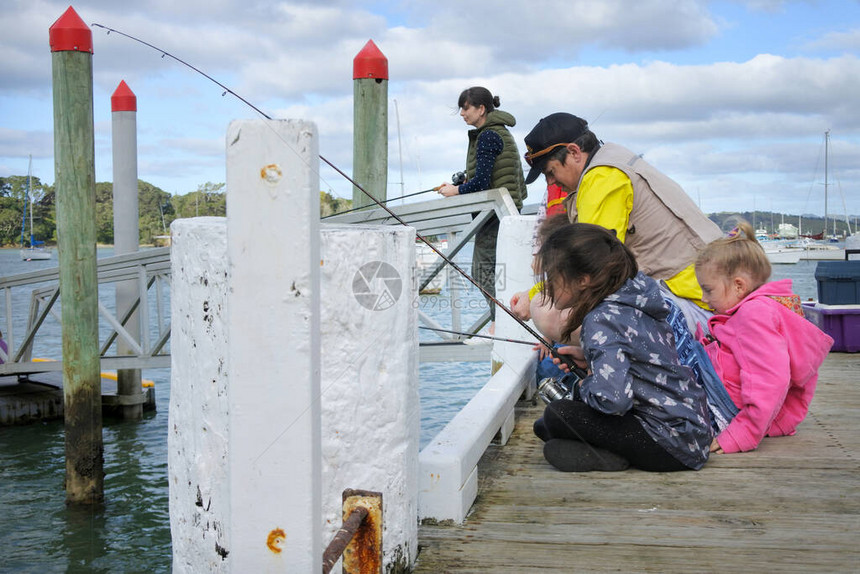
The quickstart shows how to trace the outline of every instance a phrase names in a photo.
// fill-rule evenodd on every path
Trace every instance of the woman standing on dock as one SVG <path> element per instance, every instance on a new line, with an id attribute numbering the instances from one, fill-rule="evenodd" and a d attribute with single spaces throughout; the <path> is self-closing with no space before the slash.
<path id="1" fill-rule="evenodd" d="M 566 472 L 619 471 L 631 466 L 642 470 L 663 472 L 702 468 L 707 459 L 712 436 L 705 392 L 688 367 L 680 365 L 671 328 L 667 321 L 669 310 L 657 282 L 641 272 L 631 251 L 610 231 L 595 224 L 575 223 L 560 228 L 548 237 L 539 251 L 539 264 L 544 283 L 544 292 L 554 307 L 569 311 L 561 340 L 566 340 L 579 328 L 581 347 L 580 365 L 588 368 L 589 374 L 573 384 L 571 397 L 552 401 L 534 426 L 535 434 L 544 441 L 544 456 L 554 467 Z"/>
<path id="2" fill-rule="evenodd" d="M 508 129 L 516 124 L 515 116 L 498 109 L 501 100 L 484 87 L 471 87 L 460 94 L 458 101 L 460 115 L 466 123 L 474 128 L 468 132 L 469 141 L 466 166 L 466 181 L 459 185 L 443 184 L 438 192 L 446 197 L 503 187 L 508 190 L 517 208 L 521 209 L 523 200 L 527 195 L 519 154 L 514 138 Z M 499 220 L 494 214 L 476 234 L 472 266 L 472 275 L 489 294 L 495 297 L 495 278 L 496 248 Z M 494 328 L 495 306 L 485 294 L 490 310 L 491 334 Z"/>

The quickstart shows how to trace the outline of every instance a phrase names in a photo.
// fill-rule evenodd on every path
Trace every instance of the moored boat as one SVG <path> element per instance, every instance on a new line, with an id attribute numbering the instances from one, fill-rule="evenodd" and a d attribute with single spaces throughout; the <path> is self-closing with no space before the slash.
<path id="1" fill-rule="evenodd" d="M 32 159 L 30 156 L 30 161 L 28 169 L 28 187 L 26 192 L 22 226 L 21 249 L 20 253 L 22 261 L 47 260 L 52 258 L 51 251 L 44 247 L 44 242 L 35 240 L 33 233 L 33 216 L 32 179 L 31 175 L 32 167 Z M 24 236 L 26 228 L 27 214 L 27 203 L 29 203 L 30 227 L 30 238 L 29 247 L 24 247 Z"/>

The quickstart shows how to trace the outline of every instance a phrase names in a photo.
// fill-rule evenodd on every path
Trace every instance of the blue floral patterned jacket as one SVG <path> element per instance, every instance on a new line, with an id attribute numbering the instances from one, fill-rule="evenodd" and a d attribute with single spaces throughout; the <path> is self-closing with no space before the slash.
<path id="1" fill-rule="evenodd" d="M 582 382 L 579 393 L 582 400 L 594 409 L 607 414 L 623 415 L 631 411 L 651 437 L 680 462 L 693 469 L 700 469 L 707 460 L 712 439 L 705 391 L 697 382 L 690 368 L 680 364 L 675 346 L 673 332 L 666 319 L 669 312 L 658 285 L 654 280 L 640 272 L 585 316 L 580 337 L 591 372 Z"/>

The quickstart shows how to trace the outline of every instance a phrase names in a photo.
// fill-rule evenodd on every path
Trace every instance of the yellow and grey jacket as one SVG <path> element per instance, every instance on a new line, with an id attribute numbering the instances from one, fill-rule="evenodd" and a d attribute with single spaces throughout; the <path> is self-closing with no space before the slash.
<path id="1" fill-rule="evenodd" d="M 582 193 L 599 193 L 598 189 L 584 189 L 583 181 L 593 169 L 604 167 L 612 167 L 622 171 L 629 179 L 633 189 L 632 203 L 623 240 L 635 255 L 641 271 L 656 279 L 670 279 L 683 271 L 694 262 L 698 252 L 708 243 L 722 236 L 718 226 L 707 217 L 677 183 L 645 161 L 638 155 L 619 145 L 610 143 L 602 146 L 594 154 L 578 185 L 577 192 L 569 194 L 564 204 L 572 221 L 584 221 L 588 218 L 578 219 L 577 209 L 579 188 L 583 187 Z M 596 221 L 586 221 L 592 223 L 601 223 Z"/>

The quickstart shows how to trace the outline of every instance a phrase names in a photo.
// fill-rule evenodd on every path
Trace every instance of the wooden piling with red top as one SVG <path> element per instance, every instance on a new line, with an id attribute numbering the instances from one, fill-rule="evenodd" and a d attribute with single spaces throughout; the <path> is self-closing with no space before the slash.
<path id="1" fill-rule="evenodd" d="M 59 257 L 59 280 L 62 305 L 62 340 L 66 467 L 65 484 L 67 504 L 99 504 L 104 499 L 104 469 L 101 404 L 101 384 L 98 339 L 98 293 L 96 243 L 92 44 L 92 32 L 70 6 L 49 29 L 52 66 L 54 129 L 55 177 Z"/>
<path id="2" fill-rule="evenodd" d="M 354 59 L 354 117 L 353 180 L 379 201 L 385 201 L 387 197 L 388 145 L 388 60 L 370 39 Z M 353 206 L 357 208 L 376 204 L 358 189 L 353 188 Z"/>

